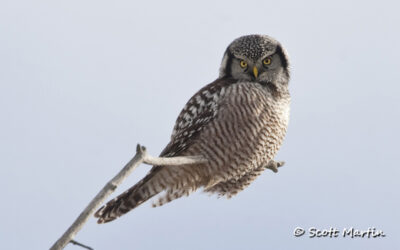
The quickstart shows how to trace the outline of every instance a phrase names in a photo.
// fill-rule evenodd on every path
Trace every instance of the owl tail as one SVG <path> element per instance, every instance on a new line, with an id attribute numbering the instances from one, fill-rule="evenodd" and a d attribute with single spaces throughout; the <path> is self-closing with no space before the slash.
<path id="1" fill-rule="evenodd" d="M 98 219 L 98 224 L 106 223 L 112 221 L 130 211 L 146 201 L 156 195 L 163 190 L 160 186 L 149 185 L 153 175 L 148 175 L 135 185 L 123 193 L 108 202 L 97 211 L 94 216 Z"/>

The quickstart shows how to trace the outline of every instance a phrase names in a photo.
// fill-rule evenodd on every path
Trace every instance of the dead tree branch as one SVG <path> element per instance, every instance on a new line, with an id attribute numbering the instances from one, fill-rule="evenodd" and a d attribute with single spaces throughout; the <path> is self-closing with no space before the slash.
<path id="1" fill-rule="evenodd" d="M 94 249 L 90 247 L 78 242 L 74 240 L 70 240 L 70 243 L 76 245 L 81 246 L 83 248 L 90 250 L 94 250 Z"/>
<path id="2" fill-rule="evenodd" d="M 69 243 L 70 243 L 78 232 L 96 210 L 104 201 L 122 182 L 135 169 L 142 163 L 161 166 L 168 166 L 175 165 L 173 166 L 203 163 L 207 161 L 205 159 L 198 156 L 186 157 L 171 157 L 167 158 L 150 156 L 146 151 L 145 147 L 137 145 L 136 154 L 114 178 L 109 181 L 88 205 L 68 229 L 54 244 L 49 250 L 62 250 Z"/>

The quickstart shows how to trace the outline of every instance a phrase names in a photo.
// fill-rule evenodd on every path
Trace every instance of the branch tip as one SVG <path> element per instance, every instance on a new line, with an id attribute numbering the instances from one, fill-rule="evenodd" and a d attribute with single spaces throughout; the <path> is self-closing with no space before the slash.
<path id="1" fill-rule="evenodd" d="M 146 147 L 144 146 L 139 145 L 141 144 L 137 144 L 136 151 L 137 154 L 140 154 L 145 155 L 146 153 Z"/>

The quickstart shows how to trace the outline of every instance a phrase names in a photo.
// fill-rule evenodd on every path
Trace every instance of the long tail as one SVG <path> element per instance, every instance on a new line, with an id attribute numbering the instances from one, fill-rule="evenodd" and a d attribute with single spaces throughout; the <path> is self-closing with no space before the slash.
<path id="1" fill-rule="evenodd" d="M 125 214 L 159 193 L 164 189 L 153 185 L 149 185 L 151 180 L 154 176 L 154 172 L 145 177 L 139 182 L 135 185 L 123 193 L 108 202 L 97 211 L 94 216 L 98 218 L 98 224 L 106 223 L 112 221 L 121 216 Z"/>
<path id="2" fill-rule="evenodd" d="M 163 191 L 166 193 L 152 206 L 159 206 L 186 195 L 188 195 L 204 184 L 199 174 L 193 170 L 195 166 L 191 166 L 186 169 L 183 165 L 175 169 L 173 166 L 166 168 L 158 166 L 152 169 L 148 175 L 135 185 L 120 195 L 108 202 L 95 213 L 95 215 L 98 219 L 97 223 L 106 223 L 112 221 L 140 205 L 149 199 Z M 186 174 L 191 171 L 191 174 Z"/>

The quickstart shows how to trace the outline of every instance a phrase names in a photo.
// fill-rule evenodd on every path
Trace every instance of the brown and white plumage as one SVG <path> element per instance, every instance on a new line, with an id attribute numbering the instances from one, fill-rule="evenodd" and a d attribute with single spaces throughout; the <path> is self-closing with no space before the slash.
<path id="1" fill-rule="evenodd" d="M 289 73 L 288 60 L 286 53 L 277 41 L 267 36 L 251 35 L 238 38 L 228 47 L 223 58 L 219 78 L 196 93 L 188 102 L 178 117 L 169 143 L 160 155 L 164 157 L 200 155 L 207 159 L 207 163 L 185 166 L 153 167 L 147 176 L 131 188 L 108 203 L 97 211 L 95 215 L 100 223 L 112 221 L 151 198 L 158 195 L 158 200 L 153 205 L 158 206 L 192 192 L 201 187 L 207 192 L 229 197 L 233 196 L 249 185 L 255 178 L 261 174 L 268 162 L 272 161 L 282 142 L 288 125 L 290 96 L 288 90 Z"/>

